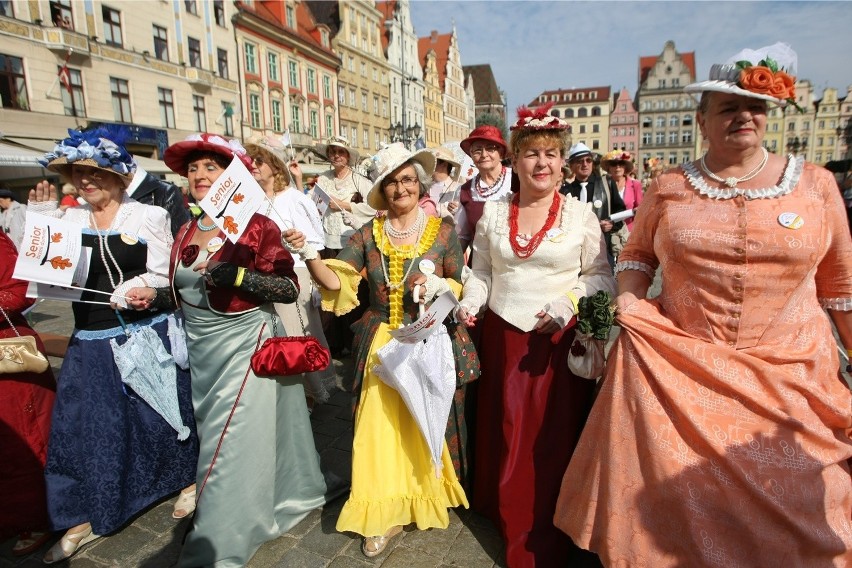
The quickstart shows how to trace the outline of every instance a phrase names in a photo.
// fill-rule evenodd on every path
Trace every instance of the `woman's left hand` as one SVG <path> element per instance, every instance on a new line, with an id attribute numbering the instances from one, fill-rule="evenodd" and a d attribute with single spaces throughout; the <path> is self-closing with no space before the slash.
<path id="1" fill-rule="evenodd" d="M 201 273 L 208 285 L 219 286 L 234 286 L 236 275 L 238 268 L 236 265 L 226 262 L 222 262 L 215 260 L 210 260 L 199 262 L 193 270 Z"/>
<path id="2" fill-rule="evenodd" d="M 600 221 L 600 225 L 601 229 L 602 232 L 607 233 L 611 232 L 613 225 L 612 221 L 608 220 L 609 219 L 605 219 Z"/>
<path id="3" fill-rule="evenodd" d="M 544 334 L 551 334 L 555 333 L 561 329 L 560 325 L 549 315 L 544 310 L 540 310 L 536 315 L 539 320 L 532 330 Z"/>

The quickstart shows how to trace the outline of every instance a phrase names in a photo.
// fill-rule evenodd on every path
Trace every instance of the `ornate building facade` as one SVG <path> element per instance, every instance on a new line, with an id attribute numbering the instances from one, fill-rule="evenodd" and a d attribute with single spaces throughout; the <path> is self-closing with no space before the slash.
<path id="1" fill-rule="evenodd" d="M 595 152 L 603 154 L 609 149 L 610 104 L 611 90 L 609 86 L 574 89 L 561 89 L 544 91 L 527 106 L 536 107 L 546 103 L 552 103 L 551 114 L 567 120 L 570 126 L 570 132 L 572 136 L 572 144 L 582 142 Z"/>
<path id="2" fill-rule="evenodd" d="M 622 87 L 615 101 L 610 115 L 609 144 L 607 150 L 614 149 L 620 149 L 625 150 L 635 155 L 639 147 L 639 116 L 627 89 Z"/>

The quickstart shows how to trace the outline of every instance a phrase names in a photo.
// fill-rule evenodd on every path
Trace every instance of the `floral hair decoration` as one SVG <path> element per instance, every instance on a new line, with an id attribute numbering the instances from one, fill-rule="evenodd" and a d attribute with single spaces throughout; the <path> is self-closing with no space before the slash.
<path id="1" fill-rule="evenodd" d="M 517 108 L 518 120 L 509 129 L 513 131 L 522 129 L 533 130 L 567 130 L 569 126 L 568 122 L 555 116 L 549 114 L 553 104 L 549 102 L 540 106 L 531 109 L 525 106 L 521 106 Z"/>
<path id="2" fill-rule="evenodd" d="M 48 169 L 67 176 L 70 172 L 70 166 L 74 163 L 93 167 L 116 174 L 127 184 L 131 181 L 137 167 L 135 160 L 123 146 L 131 134 L 125 127 L 100 127 L 89 131 L 68 130 L 69 137 L 58 142 L 52 151 L 45 154 L 38 162 Z"/>

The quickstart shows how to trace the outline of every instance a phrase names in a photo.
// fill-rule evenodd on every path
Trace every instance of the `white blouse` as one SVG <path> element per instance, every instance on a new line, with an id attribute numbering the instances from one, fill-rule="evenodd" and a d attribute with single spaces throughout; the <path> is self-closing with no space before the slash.
<path id="1" fill-rule="evenodd" d="M 476 314 L 487 304 L 488 308 L 506 321 L 524 331 L 531 331 L 539 320 L 536 316 L 546 304 L 571 292 L 578 298 L 591 295 L 600 290 L 606 290 L 614 296 L 616 289 L 598 219 L 594 214 L 590 203 L 581 203 L 570 195 L 564 198 L 561 222 L 558 228 L 552 229 L 532 255 L 526 259 L 520 259 L 514 254 L 509 241 L 509 210 L 511 194 L 497 201 L 490 201 L 485 204 L 483 215 L 477 225 L 472 254 L 472 274 L 465 283 L 461 305 Z"/>
<path id="2" fill-rule="evenodd" d="M 307 243 L 311 244 L 317 251 L 324 249 L 324 241 L 323 226 L 317 208 L 311 199 L 297 189 L 292 187 L 276 194 L 270 207 L 268 201 L 259 210 L 276 223 L 281 231 L 293 228 L 304 234 Z M 297 255 L 293 255 L 294 264 L 297 268 L 306 266 L 305 262 Z"/>

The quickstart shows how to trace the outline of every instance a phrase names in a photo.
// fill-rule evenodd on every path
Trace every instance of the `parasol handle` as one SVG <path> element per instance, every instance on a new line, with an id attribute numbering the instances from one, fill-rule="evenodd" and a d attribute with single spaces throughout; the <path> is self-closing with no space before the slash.
<path id="1" fill-rule="evenodd" d="M 418 304 L 419 308 L 419 317 L 422 317 L 425 311 L 424 303 L 420 303 L 420 296 L 422 285 L 418 284 L 413 287 L 412 293 L 412 297 L 414 302 Z"/>

